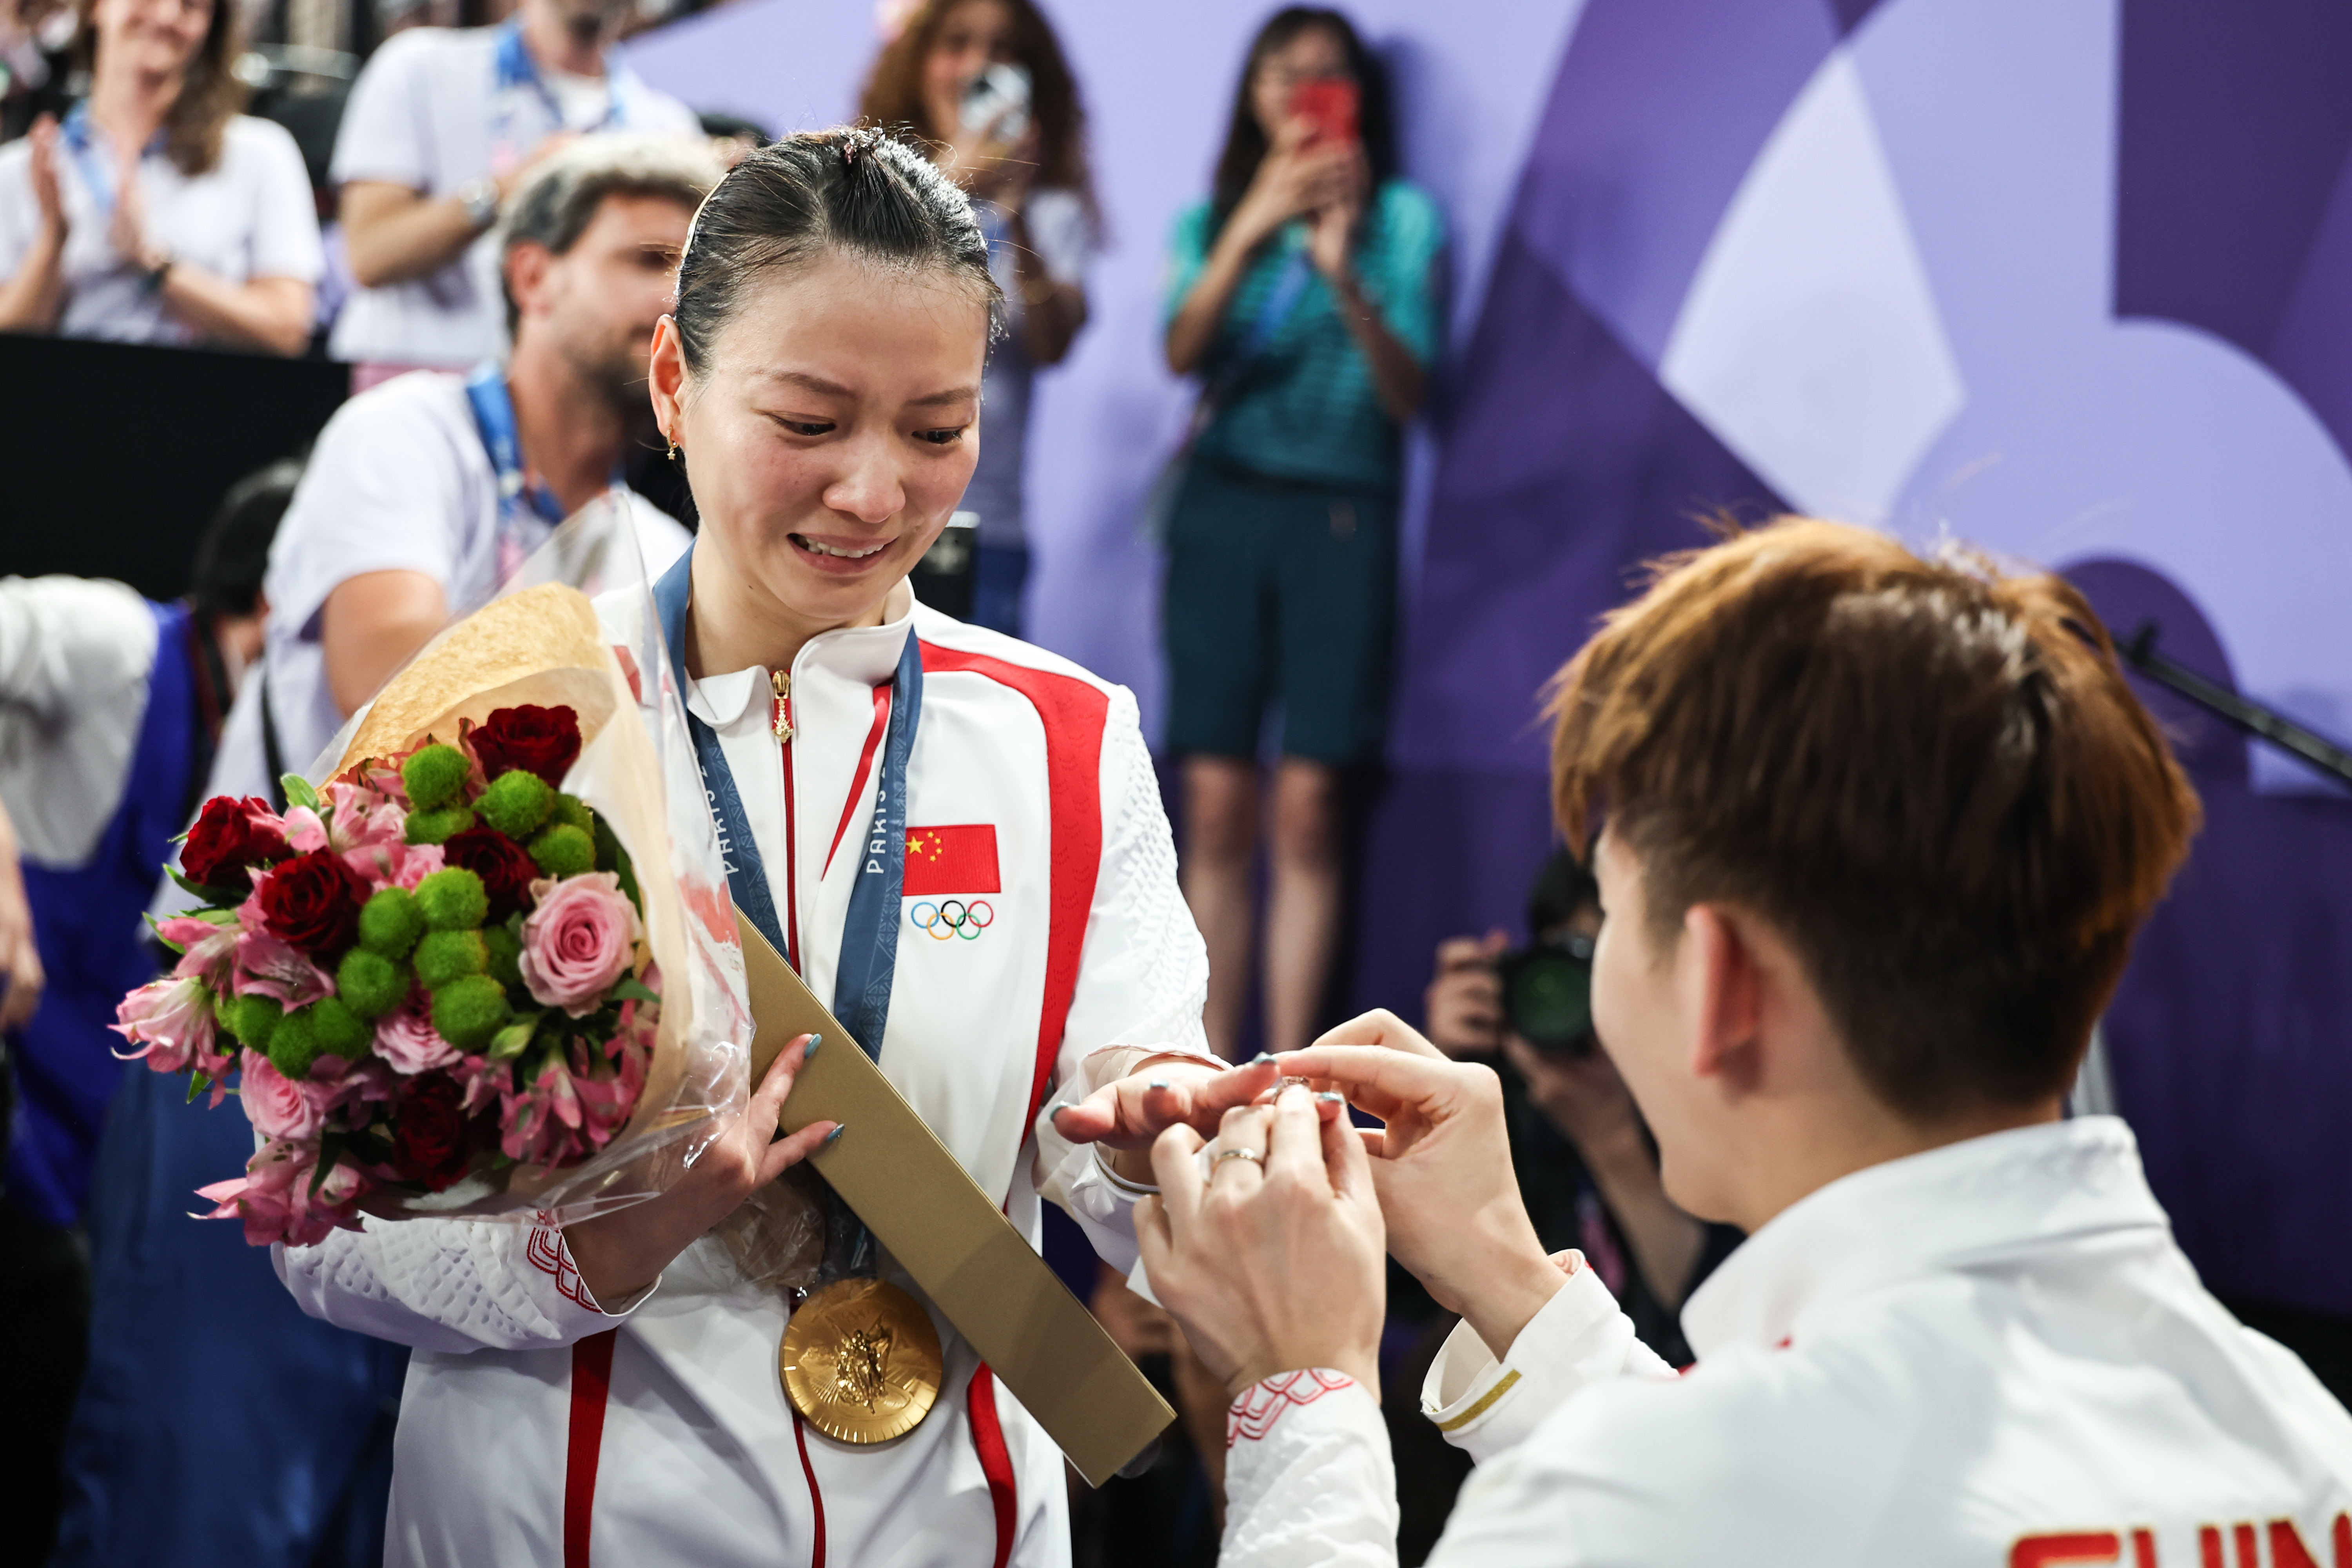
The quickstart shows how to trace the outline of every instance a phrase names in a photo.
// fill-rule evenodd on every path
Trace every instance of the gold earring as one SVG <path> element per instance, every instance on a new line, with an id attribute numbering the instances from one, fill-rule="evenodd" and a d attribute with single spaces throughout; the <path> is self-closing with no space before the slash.
<path id="1" fill-rule="evenodd" d="M 674 439 L 669 439 L 667 453 L 668 459 L 674 462 L 677 459 L 679 453 L 679 447 Z"/>

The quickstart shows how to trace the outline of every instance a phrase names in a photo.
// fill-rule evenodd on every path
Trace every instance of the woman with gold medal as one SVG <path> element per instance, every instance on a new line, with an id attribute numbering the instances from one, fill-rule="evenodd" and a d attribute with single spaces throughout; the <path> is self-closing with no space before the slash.
<path id="1" fill-rule="evenodd" d="M 1059 1564 L 1069 1559 L 1064 1464 L 1049 1440 L 839 1201 L 795 1165 L 824 1139 L 860 1134 L 824 1121 L 780 1137 L 778 1113 L 805 1052 L 865 1047 L 982 1188 L 1034 1239 L 1041 1197 L 1065 1205 L 1115 1265 L 1133 1261 L 1132 1202 L 1150 1179 L 1150 1139 L 1180 1119 L 1211 1132 L 1223 1110 L 1269 1088 L 1272 1068 L 1224 1069 L 1202 1042 L 1205 955 L 1177 889 L 1172 846 L 1131 696 L 1060 658 L 915 604 L 905 577 L 945 525 L 972 471 L 981 437 L 980 382 L 999 301 L 970 204 L 917 150 L 867 130 L 800 135 L 744 160 L 698 215 L 650 362 L 653 405 L 690 479 L 701 524 L 697 547 L 656 588 L 737 902 L 856 1037 L 793 1042 L 754 1090 L 748 1110 L 661 1198 L 559 1230 L 419 1219 L 380 1225 L 278 1256 L 289 1289 L 314 1315 L 415 1346 L 396 1442 L 388 1563 Z"/>

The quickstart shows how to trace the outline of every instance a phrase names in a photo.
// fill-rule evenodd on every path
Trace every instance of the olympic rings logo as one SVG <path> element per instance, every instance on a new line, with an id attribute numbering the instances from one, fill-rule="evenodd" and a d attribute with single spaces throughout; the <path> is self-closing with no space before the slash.
<path id="1" fill-rule="evenodd" d="M 981 899 L 969 901 L 948 900 L 940 902 L 919 901 L 908 910 L 910 922 L 937 941 L 977 940 L 981 932 L 993 923 L 994 912 L 992 904 Z"/>

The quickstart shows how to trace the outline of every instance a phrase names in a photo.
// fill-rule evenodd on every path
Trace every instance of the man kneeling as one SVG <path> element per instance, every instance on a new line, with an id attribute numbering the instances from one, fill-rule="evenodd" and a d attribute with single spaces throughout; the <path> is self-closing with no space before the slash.
<path id="1" fill-rule="evenodd" d="M 1423 1408 L 1480 1464 L 1432 1562 L 1447 1564 L 1634 1563 L 2127 1564 L 2134 1568 L 2352 1568 L 2352 1421 L 2291 1353 L 2239 1324 L 2200 1286 L 2146 1184 L 2129 1130 L 2113 1118 L 2064 1119 L 2062 1100 L 2144 919 L 2183 858 L 2199 806 L 2086 602 L 2060 580 L 1923 561 L 1878 534 L 1790 520 L 1681 560 L 1604 626 L 1559 678 L 1553 768 L 1559 823 L 1580 851 L 1593 833 L 1607 920 L 1593 961 L 1595 1023 L 1659 1142 L 1665 1189 L 1687 1211 L 1751 1233 L 1683 1312 L 1698 1365 L 1675 1379 L 1574 1254 L 1544 1257 L 1512 1183 L 1494 1075 L 1449 1061 L 1391 1016 L 1370 1015 L 1281 1063 L 1385 1121 L 1360 1142 L 1299 1091 L 1229 1117 L 1206 1162 L 1181 1127 L 1153 1151 L 1163 1195 L 1138 1215 L 1150 1282 L 1234 1393 L 1224 1565 L 1393 1563 L 1393 1485 L 1375 1389 L 1383 1243 L 1464 1321 L 1428 1378 Z"/>

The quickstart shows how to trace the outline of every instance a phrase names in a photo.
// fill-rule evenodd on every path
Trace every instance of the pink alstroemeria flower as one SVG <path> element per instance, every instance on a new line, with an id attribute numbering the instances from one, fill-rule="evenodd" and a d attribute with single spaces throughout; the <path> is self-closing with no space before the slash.
<path id="1" fill-rule="evenodd" d="M 235 986 L 237 994 L 264 994 L 289 1009 L 310 1004 L 332 992 L 331 979 L 301 952 L 268 931 L 260 905 L 258 889 L 264 878 L 256 878 L 257 890 L 237 910 L 239 931 L 236 943 L 236 977 Z"/>
<path id="2" fill-rule="evenodd" d="M 118 1005 L 118 1020 L 110 1027 L 140 1049 L 113 1053 L 124 1060 L 144 1059 L 151 1070 L 165 1073 L 182 1072 L 211 1052 L 218 1027 L 212 1010 L 212 995 L 201 981 L 194 978 L 173 977 L 156 980 L 128 994 Z"/>
<path id="3" fill-rule="evenodd" d="M 510 1090 L 504 1095 L 501 1110 L 501 1149 L 509 1158 L 522 1163 L 551 1168 L 578 1159 L 589 1147 L 578 1132 L 584 1121 L 571 1067 L 561 1056 L 552 1054 L 538 1074 L 520 1091 Z"/>
<path id="4" fill-rule="evenodd" d="M 316 1150 L 280 1140 L 268 1143 L 248 1161 L 247 1175 L 197 1188 L 197 1194 L 217 1205 L 205 1218 L 242 1219 L 248 1246 L 267 1246 L 281 1241 L 292 1246 L 314 1245 L 339 1228 L 357 1228 L 356 1205 L 371 1184 L 349 1163 L 338 1163 L 313 1193 L 310 1188 L 316 1165 Z"/>
<path id="5" fill-rule="evenodd" d="M 160 939 L 182 950 L 182 955 L 172 972 L 174 978 L 195 978 L 215 992 L 229 991 L 234 978 L 236 943 L 240 931 L 236 922 L 222 923 L 192 915 L 183 915 L 159 921 L 155 928 Z"/>

